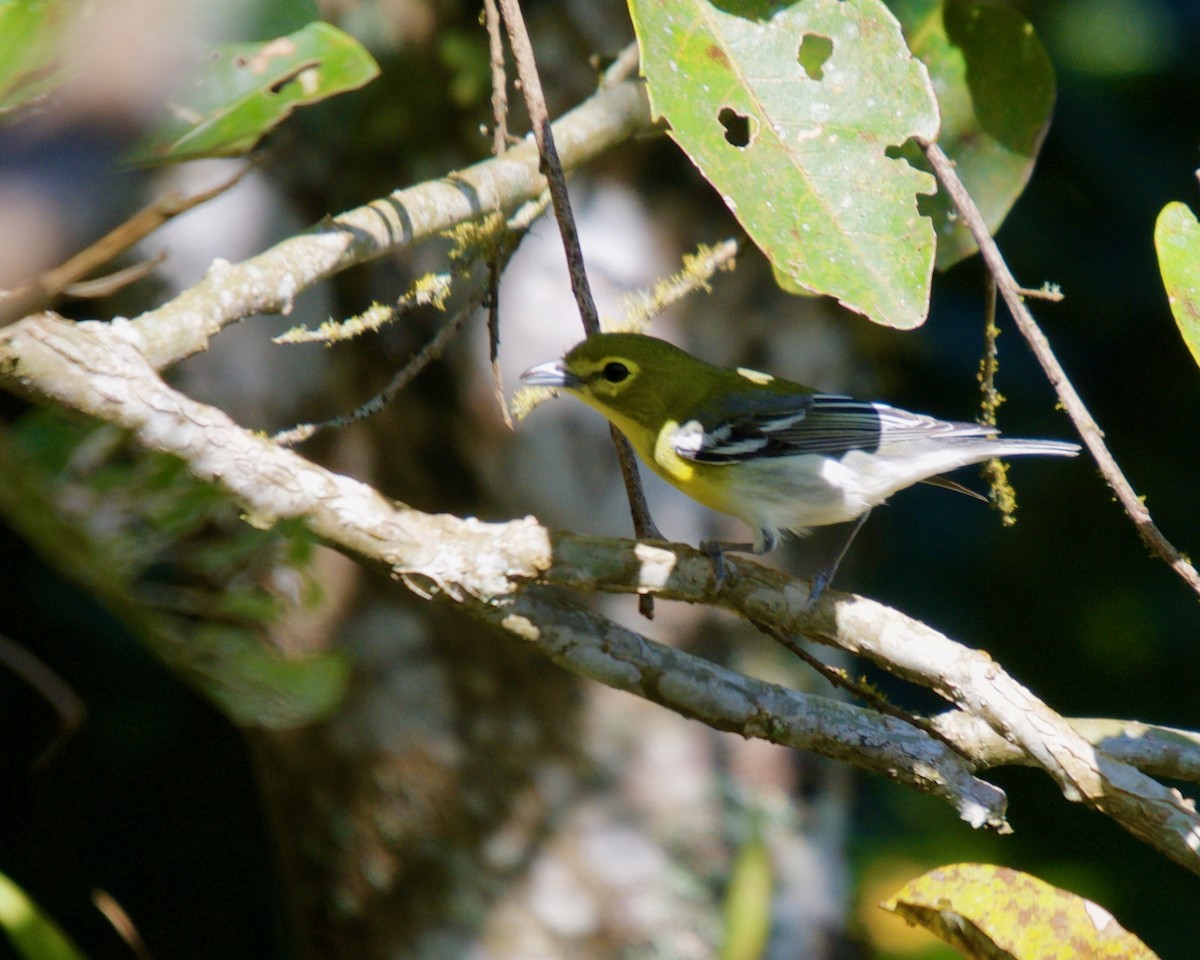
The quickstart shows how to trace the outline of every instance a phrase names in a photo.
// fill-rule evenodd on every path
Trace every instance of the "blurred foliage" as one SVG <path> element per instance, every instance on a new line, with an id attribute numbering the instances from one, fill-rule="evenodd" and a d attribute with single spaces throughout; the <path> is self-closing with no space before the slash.
<path id="1" fill-rule="evenodd" d="M 241 726 L 289 727 L 323 716 L 337 705 L 345 682 L 346 666 L 337 655 L 309 649 L 289 631 L 288 613 L 320 604 L 321 590 L 308 572 L 313 542 L 302 525 L 283 523 L 266 532 L 247 525 L 219 488 L 195 479 L 177 458 L 145 451 L 128 434 L 109 426 L 90 426 L 49 411 L 31 412 L 4 437 L 2 450 L 8 467 L 0 481 L 0 511 L 46 557 L 99 597 L 181 676 L 190 679 Z"/>
<path id="2" fill-rule="evenodd" d="M 756 816 L 752 816 L 749 835 L 743 842 L 730 872 L 725 900 L 723 941 L 719 960 L 760 960 L 766 950 L 771 922 L 772 895 L 774 883 L 771 855 Z"/>
<path id="3" fill-rule="evenodd" d="M 891 0 L 889 6 L 902 23 L 910 47 L 928 68 L 938 100 L 941 123 L 937 139 L 940 146 L 955 163 L 959 175 L 994 234 L 1027 183 L 1050 120 L 1055 94 L 1054 68 L 1038 36 L 1017 9 L 985 0 Z M 920 211 L 933 219 L 937 236 L 936 266 L 944 270 L 977 251 L 977 246 L 943 191 L 918 198 Z M 907 145 L 901 154 L 919 169 L 930 169 L 921 152 L 913 145 Z"/>
<path id="4" fill-rule="evenodd" d="M 1180 20 L 1185 4 L 1164 0 L 1065 0 L 1054 5 L 1046 18 L 1051 36 L 1057 41 L 1061 66 L 1100 78 L 1111 78 L 1143 75 L 1169 68 L 1171 60 L 1180 54 L 1180 38 L 1189 35 Z"/>
<path id="5" fill-rule="evenodd" d="M 311 23 L 291 34 L 259 43 L 220 46 L 205 60 L 196 77 L 186 87 L 185 102 L 171 104 L 172 117 L 142 141 L 126 157 L 130 163 L 171 163 L 210 157 L 237 156 L 251 150 L 264 134 L 286 119 L 297 107 L 312 104 L 364 85 L 378 75 L 378 65 L 356 40 L 327 23 Z"/>
<path id="6" fill-rule="evenodd" d="M 46 915 L 21 888 L 6 876 L 0 873 L 0 929 L 8 938 L 22 960 L 82 960 L 83 955 L 52 919 Z"/>
<path id="7" fill-rule="evenodd" d="M 34 3 L 23 0 L 0 0 L 0 117 L 47 95 L 63 83 L 68 75 L 66 65 L 59 61 L 64 30 L 81 6 L 80 0 L 56 0 Z"/>

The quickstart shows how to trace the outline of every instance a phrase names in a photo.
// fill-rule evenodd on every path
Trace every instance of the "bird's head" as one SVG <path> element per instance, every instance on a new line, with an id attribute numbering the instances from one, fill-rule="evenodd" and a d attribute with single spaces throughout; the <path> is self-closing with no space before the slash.
<path id="1" fill-rule="evenodd" d="M 522 383 L 528 386 L 567 390 L 598 410 L 620 427 L 623 421 L 660 424 L 667 419 L 669 400 L 688 390 L 689 371 L 695 368 L 696 360 L 667 342 L 640 334 L 609 333 L 593 335 L 572 348 L 562 359 L 535 366 L 521 376 Z"/>

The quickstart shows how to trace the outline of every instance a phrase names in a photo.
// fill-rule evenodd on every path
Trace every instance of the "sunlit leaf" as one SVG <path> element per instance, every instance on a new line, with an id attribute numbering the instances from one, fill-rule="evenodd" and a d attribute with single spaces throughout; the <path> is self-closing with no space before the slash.
<path id="1" fill-rule="evenodd" d="M 284 120 L 296 107 L 317 102 L 364 85 L 378 74 L 378 65 L 356 40 L 328 24 L 315 22 L 294 33 L 263 43 L 225 45 L 219 48 L 191 86 L 183 102 L 172 104 L 173 117 L 130 153 L 128 160 L 135 163 L 160 163 L 241 154 L 251 149 L 264 134 Z"/>
<path id="2" fill-rule="evenodd" d="M 27 960 L 84 960 L 83 955 L 52 919 L 46 915 L 24 890 L 4 875 L 0 873 L 0 930 L 15 951 L 16 955 Z"/>
<path id="3" fill-rule="evenodd" d="M 907 884 L 881 906 L 930 931 L 973 960 L 1102 960 L 1158 960 L 1138 938 L 1124 930 L 1105 909 L 1092 902 L 1019 871 L 993 865 L 964 863 L 934 869 Z"/>
<path id="4" fill-rule="evenodd" d="M 1167 205 L 1161 212 L 1156 223 L 1155 240 L 1160 270 L 1172 312 L 1184 340 L 1197 363 L 1200 364 L 1200 224 L 1191 210 L 1183 203 L 1174 202 Z"/>
<path id="5" fill-rule="evenodd" d="M 918 214 L 917 195 L 934 191 L 933 177 L 887 154 L 910 138 L 933 139 L 938 123 L 936 105 L 925 69 L 908 51 L 895 18 L 878 0 L 800 0 L 795 3 L 634 0 L 631 4 L 653 111 L 669 121 L 671 134 L 717 190 L 774 267 L 780 283 L 789 290 L 827 294 L 880 323 L 909 329 L 926 317 L 935 243 L 931 220 Z"/>
<path id="6" fill-rule="evenodd" d="M 1027 183 L 1050 121 L 1055 97 L 1055 76 L 1051 61 L 1029 23 L 1015 7 L 984 0 L 889 0 L 889 5 L 900 20 L 913 53 L 923 61 L 930 72 L 942 116 L 938 143 L 956 164 L 957 172 L 984 217 L 990 232 L 995 233 Z M 978 250 L 968 230 L 958 219 L 944 192 L 920 199 L 920 209 L 933 217 L 937 232 L 937 265 L 942 270 Z M 924 158 L 911 147 L 903 155 L 926 170 Z"/>

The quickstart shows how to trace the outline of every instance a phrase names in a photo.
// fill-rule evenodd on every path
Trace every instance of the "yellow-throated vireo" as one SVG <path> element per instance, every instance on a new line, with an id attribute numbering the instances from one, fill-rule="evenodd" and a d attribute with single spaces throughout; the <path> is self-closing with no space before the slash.
<path id="1" fill-rule="evenodd" d="M 732 549 L 764 553 L 776 547 L 781 531 L 803 536 L 813 526 L 856 522 L 834 563 L 814 580 L 809 602 L 814 601 L 830 580 L 852 537 L 871 510 L 899 490 L 960 467 L 998 457 L 1025 455 L 1075 456 L 1080 447 L 1068 442 L 1000 438 L 994 427 L 945 421 L 878 403 L 821 393 L 803 385 L 753 370 L 713 366 L 658 338 L 637 334 L 595 334 L 570 350 L 562 359 L 533 367 L 520 377 L 524 385 L 564 389 L 599 411 L 627 437 L 643 461 L 656 473 L 701 504 L 741 519 L 758 532 L 753 544 L 706 543 L 700 546 L 714 556 L 719 576 L 724 570 L 719 551 Z"/>

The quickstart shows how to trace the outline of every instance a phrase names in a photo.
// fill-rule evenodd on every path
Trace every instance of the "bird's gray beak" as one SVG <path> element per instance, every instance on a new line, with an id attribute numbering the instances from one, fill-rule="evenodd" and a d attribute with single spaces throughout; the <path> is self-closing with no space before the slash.
<path id="1" fill-rule="evenodd" d="M 527 386 L 555 388 L 569 388 L 581 386 L 584 381 L 564 368 L 561 361 L 550 361 L 533 367 L 523 373 L 520 378 L 521 382 Z"/>

